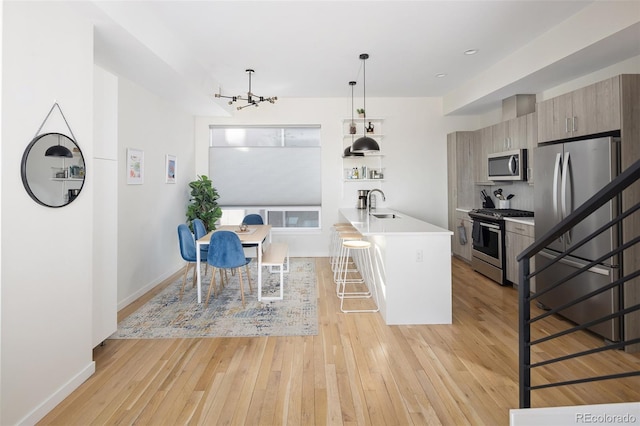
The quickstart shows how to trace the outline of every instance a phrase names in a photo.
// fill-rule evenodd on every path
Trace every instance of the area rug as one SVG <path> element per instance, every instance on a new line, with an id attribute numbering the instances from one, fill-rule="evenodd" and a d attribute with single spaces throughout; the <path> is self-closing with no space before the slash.
<path id="1" fill-rule="evenodd" d="M 284 300 L 278 300 L 257 302 L 257 268 L 255 260 L 250 263 L 250 271 L 253 282 L 253 292 L 249 293 L 245 272 L 243 267 L 246 307 L 243 308 L 240 296 L 238 275 L 227 274 L 228 281 L 214 299 L 213 294 L 208 305 L 204 303 L 211 276 L 211 267 L 202 280 L 202 295 L 203 303 L 197 304 L 197 293 L 192 284 L 192 273 L 188 279 L 183 299 L 179 298 L 182 276 L 148 302 L 118 324 L 118 330 L 109 338 L 116 339 L 151 339 L 174 338 L 228 337 L 318 335 L 318 325 L 315 266 L 313 260 L 308 258 L 290 258 L 290 272 L 284 274 Z M 270 273 L 268 267 L 263 267 L 263 296 L 279 295 L 279 273 Z M 216 281 L 219 287 L 219 276 L 217 272 Z"/>

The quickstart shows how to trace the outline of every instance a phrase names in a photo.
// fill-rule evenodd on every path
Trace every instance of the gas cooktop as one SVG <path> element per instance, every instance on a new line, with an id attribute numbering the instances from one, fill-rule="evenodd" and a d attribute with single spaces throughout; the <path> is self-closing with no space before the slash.
<path id="1" fill-rule="evenodd" d="M 498 219 L 509 217 L 534 217 L 534 212 L 530 211 L 510 209 L 484 208 L 482 209 L 474 209 L 469 212 L 469 216 L 480 216 L 493 218 Z"/>

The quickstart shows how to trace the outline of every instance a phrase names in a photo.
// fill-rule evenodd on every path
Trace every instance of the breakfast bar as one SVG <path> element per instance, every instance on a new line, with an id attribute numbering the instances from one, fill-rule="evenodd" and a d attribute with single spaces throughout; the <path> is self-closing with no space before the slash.
<path id="1" fill-rule="evenodd" d="M 451 262 L 451 231 L 393 210 L 385 209 L 368 211 L 364 209 L 339 209 L 341 220 L 351 223 L 372 245 L 372 256 L 374 264 L 375 281 L 380 299 L 380 312 L 387 325 L 414 324 L 452 324 Z"/>

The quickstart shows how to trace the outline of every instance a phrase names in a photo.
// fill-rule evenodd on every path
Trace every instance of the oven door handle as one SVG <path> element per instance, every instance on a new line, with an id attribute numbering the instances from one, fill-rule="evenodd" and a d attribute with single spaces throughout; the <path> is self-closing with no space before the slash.
<path id="1" fill-rule="evenodd" d="M 498 232 L 500 231 L 500 227 L 498 225 L 481 222 L 478 224 L 482 227 L 488 228 L 493 232 Z"/>

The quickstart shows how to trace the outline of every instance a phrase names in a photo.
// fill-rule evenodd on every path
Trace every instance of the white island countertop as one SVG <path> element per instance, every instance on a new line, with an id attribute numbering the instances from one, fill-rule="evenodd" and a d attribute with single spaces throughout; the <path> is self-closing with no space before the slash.
<path id="1" fill-rule="evenodd" d="M 379 209 L 371 210 L 369 215 L 366 209 L 348 208 L 340 209 L 340 213 L 363 235 L 413 235 L 430 234 L 453 235 L 451 231 L 412 217 L 400 212 L 389 209 Z M 397 216 L 396 218 L 377 218 L 372 214 L 393 214 Z"/>
<path id="2" fill-rule="evenodd" d="M 339 210 L 339 219 L 350 222 L 372 245 L 373 274 L 380 299 L 379 303 L 380 313 L 388 325 L 407 324 L 452 324 L 451 248 L 452 232 L 424 221 L 414 218 L 403 213 L 385 208 L 375 209 L 370 213 L 396 215 L 396 218 L 378 218 L 369 215 L 365 209 L 345 208 Z"/>

